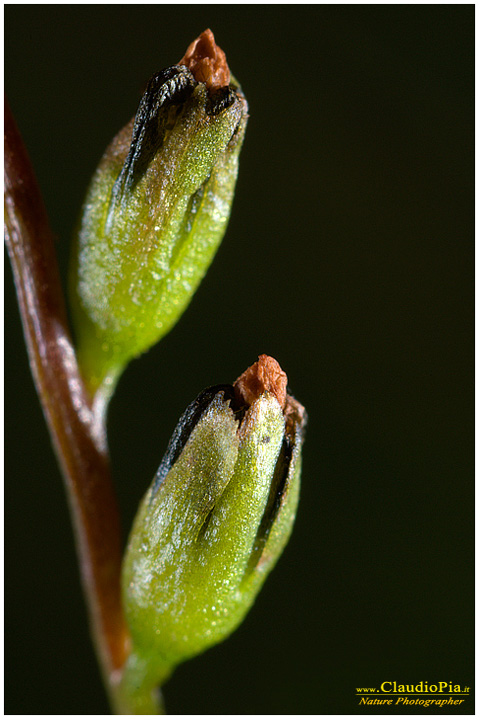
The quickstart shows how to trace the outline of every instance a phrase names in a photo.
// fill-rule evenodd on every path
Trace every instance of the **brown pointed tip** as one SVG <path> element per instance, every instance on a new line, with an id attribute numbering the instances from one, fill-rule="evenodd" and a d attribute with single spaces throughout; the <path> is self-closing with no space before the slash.
<path id="1" fill-rule="evenodd" d="M 235 395 L 237 400 L 240 404 L 249 406 L 259 397 L 266 392 L 274 394 L 283 410 L 286 402 L 287 376 L 275 359 L 266 355 L 261 355 L 256 363 L 250 367 L 235 381 L 234 386 Z"/>
<path id="2" fill-rule="evenodd" d="M 225 54 L 221 48 L 215 42 L 214 35 L 210 29 L 206 29 L 201 35 L 189 45 L 185 54 L 178 64 L 186 66 L 190 70 L 197 81 L 205 84 L 209 92 L 214 91 L 229 85 L 230 81 L 230 73 Z"/>

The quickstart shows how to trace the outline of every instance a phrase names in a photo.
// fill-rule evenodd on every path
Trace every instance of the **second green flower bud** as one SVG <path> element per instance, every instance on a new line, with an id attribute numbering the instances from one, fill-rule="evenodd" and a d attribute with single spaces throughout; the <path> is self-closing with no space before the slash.
<path id="1" fill-rule="evenodd" d="M 286 377 L 274 359 L 263 356 L 232 385 L 217 386 L 204 391 L 189 407 L 180 421 L 153 484 L 143 499 L 134 524 L 124 562 L 123 579 L 124 604 L 133 642 L 133 648 L 125 680 L 152 686 L 166 677 L 176 665 L 224 639 L 238 626 L 251 606 L 262 584 L 283 550 L 292 529 L 299 495 L 301 452 L 306 417 L 303 407 L 286 393 Z"/>

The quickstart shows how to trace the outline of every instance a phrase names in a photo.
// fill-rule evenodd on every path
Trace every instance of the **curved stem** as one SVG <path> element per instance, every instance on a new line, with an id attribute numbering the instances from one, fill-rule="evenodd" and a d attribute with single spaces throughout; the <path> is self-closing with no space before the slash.
<path id="1" fill-rule="evenodd" d="M 60 466 L 64 477 L 73 523 L 82 580 L 88 607 L 92 635 L 107 689 L 114 704 L 122 668 L 129 652 L 129 639 L 121 607 L 120 574 L 122 553 L 119 514 L 110 475 L 105 428 L 102 417 L 94 411 L 80 374 L 70 336 L 52 236 L 46 212 L 27 153 L 10 111 L 6 104 L 5 129 L 5 237 L 12 265 L 31 369 Z"/>

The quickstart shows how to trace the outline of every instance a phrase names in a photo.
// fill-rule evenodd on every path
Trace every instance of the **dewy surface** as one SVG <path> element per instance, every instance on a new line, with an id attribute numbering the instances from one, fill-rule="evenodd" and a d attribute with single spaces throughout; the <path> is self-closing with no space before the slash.
<path id="1" fill-rule="evenodd" d="M 273 391 L 263 389 L 249 405 L 237 403 L 233 386 L 220 386 L 217 392 L 204 391 L 182 417 L 159 473 L 142 501 L 131 535 L 124 565 L 123 578 L 125 605 L 134 643 L 136 661 L 151 668 L 153 682 L 156 664 L 160 663 L 162 672 L 227 637 L 240 623 L 253 602 L 263 582 L 277 560 L 291 532 L 298 500 L 300 473 L 300 452 L 303 435 L 303 422 L 294 423 L 287 434 L 284 411 Z M 284 384 L 287 378 L 274 359 L 263 356 L 246 374 L 245 384 L 260 373 L 270 388 L 281 371 Z"/>
<path id="2" fill-rule="evenodd" d="M 213 80 L 224 81 L 230 74 L 219 49 L 215 59 L 204 54 L 212 46 L 207 36 L 192 52 L 189 63 L 197 75 L 208 59 L 210 66 L 209 84 L 199 81 L 185 65 L 172 66 L 154 76 L 149 83 L 135 118 L 116 137 L 107 150 L 94 176 L 87 194 L 72 265 L 71 286 L 81 365 L 92 392 L 103 384 L 111 389 L 118 375 L 131 358 L 146 350 L 168 332 L 184 311 L 210 264 L 227 227 L 238 169 L 238 156 L 242 145 L 247 119 L 247 102 L 235 82 L 219 89 Z"/>

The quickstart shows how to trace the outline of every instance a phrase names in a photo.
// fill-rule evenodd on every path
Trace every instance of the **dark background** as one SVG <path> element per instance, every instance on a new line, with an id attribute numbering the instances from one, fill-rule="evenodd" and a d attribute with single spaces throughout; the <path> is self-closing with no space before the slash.
<path id="1" fill-rule="evenodd" d="M 37 173 L 56 235 L 62 267 L 66 268 L 70 236 L 88 180 L 109 140 L 133 115 L 145 83 L 154 72 L 179 60 L 188 44 L 209 25 L 248 97 L 251 111 L 231 223 L 211 270 L 177 327 L 155 348 L 128 368 L 111 403 L 109 429 L 113 467 L 126 529 L 159 463 L 176 421 L 187 404 L 207 385 L 233 381 L 262 351 L 275 356 L 287 372 L 293 393 L 307 406 L 310 421 L 304 455 L 302 498 L 293 538 L 242 627 L 225 643 L 179 668 L 164 690 L 169 714 L 361 713 L 354 689 L 391 680 L 403 683 L 450 681 L 473 687 L 473 105 L 474 6 L 93 6 L 6 6 L 6 89 Z M 87 630 L 64 492 L 29 373 L 10 274 L 7 267 L 5 349 L 6 713 L 85 714 L 108 712 Z M 471 700 L 451 712 L 474 712 Z"/>

